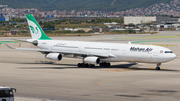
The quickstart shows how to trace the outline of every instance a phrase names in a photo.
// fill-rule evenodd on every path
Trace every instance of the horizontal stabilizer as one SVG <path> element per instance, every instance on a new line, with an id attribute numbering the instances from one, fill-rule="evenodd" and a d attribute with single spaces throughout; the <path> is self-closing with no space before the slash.
<path id="1" fill-rule="evenodd" d="M 5 44 L 8 48 L 12 49 L 16 49 L 7 44 Z"/>

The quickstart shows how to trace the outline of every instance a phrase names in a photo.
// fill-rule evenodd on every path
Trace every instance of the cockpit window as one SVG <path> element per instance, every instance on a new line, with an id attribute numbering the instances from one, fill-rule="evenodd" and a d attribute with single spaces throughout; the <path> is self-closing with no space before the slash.
<path id="1" fill-rule="evenodd" d="M 174 53 L 171 51 L 165 51 L 165 53 Z"/>

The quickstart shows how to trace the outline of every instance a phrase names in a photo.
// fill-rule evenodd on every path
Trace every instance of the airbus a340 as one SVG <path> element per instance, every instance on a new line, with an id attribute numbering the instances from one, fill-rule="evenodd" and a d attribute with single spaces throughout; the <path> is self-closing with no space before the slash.
<path id="1" fill-rule="evenodd" d="M 31 14 L 26 15 L 32 39 L 28 39 L 27 42 L 29 42 L 40 48 L 41 49 L 36 49 L 18 48 L 14 48 L 8 45 L 7 46 L 14 49 L 20 50 L 37 51 L 42 53 L 45 54 L 45 58 L 58 61 L 62 60 L 62 57 L 70 56 L 73 58 L 78 58 L 82 59 L 82 63 L 78 63 L 77 67 L 92 67 L 98 64 L 101 66 L 110 66 L 110 62 L 124 62 L 122 61 L 129 62 L 150 63 L 158 64 L 157 65 L 156 69 L 160 71 L 160 67 L 161 63 L 164 63 L 172 60 L 176 58 L 176 56 L 170 49 L 163 47 L 151 45 L 141 45 L 133 44 L 107 43 L 93 42 L 73 41 L 53 40 L 46 35 L 41 28 L 34 18 Z"/>

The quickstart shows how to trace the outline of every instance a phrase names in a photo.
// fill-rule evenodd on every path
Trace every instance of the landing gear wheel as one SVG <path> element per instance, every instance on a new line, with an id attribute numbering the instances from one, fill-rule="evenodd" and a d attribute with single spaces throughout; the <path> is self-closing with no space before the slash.
<path id="1" fill-rule="evenodd" d="M 156 67 L 156 70 L 160 70 L 160 67 Z"/>
<path id="2" fill-rule="evenodd" d="M 83 68 L 84 67 L 89 67 L 89 65 L 88 64 L 84 64 Z"/>
<path id="3" fill-rule="evenodd" d="M 80 63 L 79 62 L 77 66 L 79 67 L 82 67 L 82 64 Z"/>
<path id="4" fill-rule="evenodd" d="M 103 63 L 98 64 L 101 66 L 99 67 L 103 67 L 104 66 Z"/>
<path id="5" fill-rule="evenodd" d="M 160 67 L 161 63 L 157 63 L 157 67 L 154 69 L 159 70 L 160 70 Z"/>
<path id="6" fill-rule="evenodd" d="M 89 64 L 89 67 L 95 67 L 95 65 L 91 64 Z"/>
<path id="7" fill-rule="evenodd" d="M 79 63 L 76 65 L 80 68 L 81 67 L 95 67 L 95 65 L 93 64 L 89 64 Z"/>
<path id="8" fill-rule="evenodd" d="M 106 63 L 100 63 L 100 67 L 110 67 L 112 65 L 109 63 L 104 62 Z"/>
<path id="9" fill-rule="evenodd" d="M 109 63 L 107 63 L 107 66 L 110 67 L 112 65 Z"/>

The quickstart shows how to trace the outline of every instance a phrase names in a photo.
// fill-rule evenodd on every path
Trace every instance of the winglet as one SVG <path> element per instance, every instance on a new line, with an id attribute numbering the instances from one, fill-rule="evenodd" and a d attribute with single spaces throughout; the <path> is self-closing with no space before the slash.
<path id="1" fill-rule="evenodd" d="M 12 49 L 16 49 L 15 48 L 10 46 L 11 45 L 5 44 L 8 48 Z"/>

